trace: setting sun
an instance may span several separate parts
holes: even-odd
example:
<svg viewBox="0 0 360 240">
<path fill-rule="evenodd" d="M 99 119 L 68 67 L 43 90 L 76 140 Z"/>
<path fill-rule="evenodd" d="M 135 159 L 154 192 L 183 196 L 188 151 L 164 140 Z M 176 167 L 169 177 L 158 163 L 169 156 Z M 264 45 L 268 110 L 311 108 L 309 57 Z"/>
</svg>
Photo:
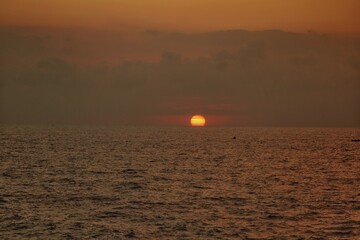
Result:
<svg viewBox="0 0 360 240">
<path fill-rule="evenodd" d="M 191 122 L 191 126 L 193 126 L 200 127 L 205 126 L 206 121 L 204 117 L 201 115 L 196 115 L 192 116 L 192 117 L 190 121 Z"/>
</svg>

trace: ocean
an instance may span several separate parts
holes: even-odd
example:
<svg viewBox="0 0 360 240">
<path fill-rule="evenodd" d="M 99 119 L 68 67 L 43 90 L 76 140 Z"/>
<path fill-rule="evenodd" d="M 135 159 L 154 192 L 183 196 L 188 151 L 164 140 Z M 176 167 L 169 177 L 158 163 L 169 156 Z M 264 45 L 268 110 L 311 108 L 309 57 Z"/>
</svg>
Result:
<svg viewBox="0 0 360 240">
<path fill-rule="evenodd" d="M 0 239 L 227 239 L 360 239 L 360 142 L 352 142 L 351 139 L 360 138 L 360 129 L 289 128 L 145 127 L 23 127 L 0 126 Z"/>
</svg>

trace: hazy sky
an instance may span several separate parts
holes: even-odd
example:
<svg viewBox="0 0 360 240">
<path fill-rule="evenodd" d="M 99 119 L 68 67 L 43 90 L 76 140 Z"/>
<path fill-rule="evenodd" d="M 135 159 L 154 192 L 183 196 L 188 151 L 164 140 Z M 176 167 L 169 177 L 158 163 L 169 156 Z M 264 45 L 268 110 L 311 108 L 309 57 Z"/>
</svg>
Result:
<svg viewBox="0 0 360 240">
<path fill-rule="evenodd" d="M 321 32 L 360 32 L 360 0 L 242 0 L 118 0 L 1 0 L 0 15 L 2 24 L 11 25 L 24 25 L 31 26 L 35 25 L 48 26 L 72 26 L 93 27 L 111 29 L 142 29 L 147 28 L 171 31 L 207 31 L 240 28 L 249 30 L 280 29 L 288 31 L 302 31 L 313 30 Z"/>
<path fill-rule="evenodd" d="M 15 124 L 123 124 L 188 125 L 192 114 L 204 114 L 209 125 L 267 126 L 335 126 L 339 127 L 360 126 L 360 67 L 359 12 L 360 0 L 331 0 L 321 1 L 295 0 L 289 1 L 271 0 L 206 0 L 186 1 L 170 0 L 105 0 L 101 1 L 87 0 L 38 1 L 3 0 L 0 4 L 0 123 Z"/>
</svg>

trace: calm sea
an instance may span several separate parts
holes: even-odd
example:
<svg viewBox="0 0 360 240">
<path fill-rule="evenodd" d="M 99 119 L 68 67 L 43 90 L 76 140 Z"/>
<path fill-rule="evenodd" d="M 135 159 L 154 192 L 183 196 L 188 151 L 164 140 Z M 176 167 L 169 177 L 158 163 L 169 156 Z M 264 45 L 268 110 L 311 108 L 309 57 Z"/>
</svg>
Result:
<svg viewBox="0 0 360 240">
<path fill-rule="evenodd" d="M 351 139 L 360 138 L 360 129 L 260 128 L 182 128 L 90 127 L 2 127 L 0 130 L 0 239 L 6 239 L 154 239 L 360 239 L 360 142 L 352 142 Z"/>
</svg>

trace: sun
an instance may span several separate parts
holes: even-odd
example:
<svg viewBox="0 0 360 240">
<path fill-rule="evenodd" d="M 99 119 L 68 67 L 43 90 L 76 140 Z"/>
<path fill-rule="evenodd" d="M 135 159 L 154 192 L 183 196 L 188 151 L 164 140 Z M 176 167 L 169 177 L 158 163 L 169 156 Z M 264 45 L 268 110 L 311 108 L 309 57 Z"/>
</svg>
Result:
<svg viewBox="0 0 360 240">
<path fill-rule="evenodd" d="M 197 127 L 201 127 L 205 126 L 206 121 L 204 117 L 201 115 L 194 115 L 193 117 L 192 115 L 190 122 L 192 127 L 193 126 Z"/>
</svg>

